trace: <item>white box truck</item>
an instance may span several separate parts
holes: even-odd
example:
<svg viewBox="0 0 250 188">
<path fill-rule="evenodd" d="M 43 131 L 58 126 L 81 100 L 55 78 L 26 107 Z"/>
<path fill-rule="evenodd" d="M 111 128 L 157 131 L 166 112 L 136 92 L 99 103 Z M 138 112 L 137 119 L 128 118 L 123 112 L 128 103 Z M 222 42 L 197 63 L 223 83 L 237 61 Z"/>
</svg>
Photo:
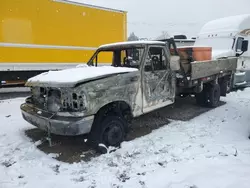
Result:
<svg viewBox="0 0 250 188">
<path fill-rule="evenodd" d="M 250 81 L 250 50 L 248 42 L 250 38 L 250 14 L 245 14 L 243 15 L 231 16 L 210 21 L 203 26 L 201 30 L 196 39 L 194 46 L 208 46 L 212 47 L 212 58 L 215 59 L 226 57 L 235 56 L 239 57 L 237 65 L 237 70 L 233 78 L 231 84 L 230 82 L 231 87 L 239 87 L 246 86 Z"/>
</svg>

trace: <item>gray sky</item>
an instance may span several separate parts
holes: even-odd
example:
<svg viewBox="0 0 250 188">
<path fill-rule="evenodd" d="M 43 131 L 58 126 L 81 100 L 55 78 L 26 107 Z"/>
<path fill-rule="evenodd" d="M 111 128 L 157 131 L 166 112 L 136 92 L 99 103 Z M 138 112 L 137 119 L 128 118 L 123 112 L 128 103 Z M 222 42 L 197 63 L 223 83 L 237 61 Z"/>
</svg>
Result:
<svg viewBox="0 0 250 188">
<path fill-rule="evenodd" d="M 250 0 L 149 0 L 80 0 L 72 0 L 76 1 L 90 4 L 119 9 L 128 11 L 128 33 L 133 32 L 140 37 L 152 37 L 154 38 L 161 35 L 162 31 L 166 31 L 171 34 L 178 34 L 183 33 L 190 37 L 196 35 L 204 24 L 208 21 L 218 18 L 228 16 L 250 13 Z"/>
</svg>

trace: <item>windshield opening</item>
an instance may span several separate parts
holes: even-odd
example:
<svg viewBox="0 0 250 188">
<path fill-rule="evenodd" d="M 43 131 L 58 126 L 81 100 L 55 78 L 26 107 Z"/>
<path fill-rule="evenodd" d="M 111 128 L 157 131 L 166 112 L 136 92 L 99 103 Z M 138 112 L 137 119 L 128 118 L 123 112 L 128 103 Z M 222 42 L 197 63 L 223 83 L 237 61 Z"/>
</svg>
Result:
<svg viewBox="0 0 250 188">
<path fill-rule="evenodd" d="M 144 47 L 131 47 L 129 48 L 112 49 L 106 50 L 100 50 L 95 53 L 88 63 L 88 65 L 93 66 L 99 66 L 108 65 L 116 67 L 128 67 L 135 68 L 139 69 L 140 67 L 141 60 L 143 56 L 144 51 Z"/>
<path fill-rule="evenodd" d="M 236 52 L 241 52 L 242 47 L 242 43 L 244 40 L 244 38 L 240 37 L 237 39 L 236 48 Z"/>
</svg>

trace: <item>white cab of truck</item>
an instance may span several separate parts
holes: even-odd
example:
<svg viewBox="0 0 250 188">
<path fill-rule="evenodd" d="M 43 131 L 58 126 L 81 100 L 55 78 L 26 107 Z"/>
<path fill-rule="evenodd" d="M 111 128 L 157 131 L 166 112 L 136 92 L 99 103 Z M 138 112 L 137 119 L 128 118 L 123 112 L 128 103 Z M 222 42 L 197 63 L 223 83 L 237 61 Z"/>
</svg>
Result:
<svg viewBox="0 0 250 188">
<path fill-rule="evenodd" d="M 232 82 L 232 87 L 237 87 L 246 86 L 250 81 L 250 47 L 248 42 L 250 38 L 250 14 L 245 14 L 243 15 L 231 16 L 210 21 L 204 25 L 199 33 L 195 42 L 194 46 L 207 46 L 212 47 L 212 58 L 214 59 L 233 56 L 239 56 L 237 67 L 237 71 L 234 76 Z M 244 49 L 245 52 L 241 51 Z"/>
</svg>

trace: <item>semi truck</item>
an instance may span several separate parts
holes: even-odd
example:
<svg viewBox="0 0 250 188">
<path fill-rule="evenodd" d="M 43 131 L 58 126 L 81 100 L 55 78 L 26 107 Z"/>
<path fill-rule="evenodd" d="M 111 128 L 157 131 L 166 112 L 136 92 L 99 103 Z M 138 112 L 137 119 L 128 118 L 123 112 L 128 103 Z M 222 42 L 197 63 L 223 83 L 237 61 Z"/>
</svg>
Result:
<svg viewBox="0 0 250 188">
<path fill-rule="evenodd" d="M 203 26 L 198 35 L 195 42 L 194 46 L 208 46 L 212 47 L 212 58 L 216 59 L 230 56 L 239 57 L 238 59 L 237 70 L 230 84 L 228 89 L 248 86 L 250 82 L 250 52 L 249 47 L 250 47 L 248 42 L 250 38 L 250 14 L 245 14 L 243 15 L 239 15 L 226 17 L 210 21 Z M 246 48 L 242 51 L 243 46 Z"/>
<path fill-rule="evenodd" d="M 195 42 L 195 38 L 194 37 L 190 38 L 186 38 L 188 37 L 185 35 L 174 35 L 174 37 L 173 37 L 175 41 L 177 47 L 184 46 L 193 46 Z"/>
<path fill-rule="evenodd" d="M 65 0 L 41 0 L 37 1 L 31 0 L 24 0 L 20 1 L 14 0 L 1 0 L 0 15 L 0 87 L 4 87 L 18 85 L 22 85 L 31 77 L 50 70 L 56 70 L 73 67 L 79 64 L 86 63 L 98 46 L 102 44 L 127 40 L 127 11 L 118 10 Z M 103 55 L 99 60 L 106 63 L 109 56 Z"/>
<path fill-rule="evenodd" d="M 195 42 L 196 37 L 195 39 L 195 37 L 189 38 L 186 37 L 188 36 L 181 34 L 183 35 L 174 35 L 172 38 L 174 38 L 175 43 L 177 47 L 182 46 L 193 46 Z M 155 38 L 154 40 L 159 41 L 163 41 L 168 39 L 171 38 L 170 35 L 169 34 L 164 32 L 163 34 Z"/>
<path fill-rule="evenodd" d="M 202 49 L 192 54 L 192 61 L 188 51 L 177 49 L 173 38 L 166 41 L 139 41 L 121 42 L 103 45 L 98 48 L 85 66 L 56 71 L 50 71 L 31 78 L 26 82 L 26 86 L 31 88 L 31 94 L 20 107 L 23 119 L 42 130 L 55 134 L 72 136 L 79 135 L 87 135 L 89 144 L 98 151 L 104 152 L 101 145 L 118 147 L 123 142 L 131 127 L 134 118 L 172 104 L 180 94 L 194 94 L 198 105 L 214 108 L 218 106 L 221 96 L 226 96 L 227 83 L 236 70 L 237 64 L 237 57 L 228 57 L 220 59 L 211 60 L 211 47 L 210 49 L 210 56 L 205 47 L 205 54 Z M 111 53 L 109 66 L 100 66 L 99 56 L 106 53 Z M 134 51 L 138 51 L 134 57 Z"/>
</svg>

